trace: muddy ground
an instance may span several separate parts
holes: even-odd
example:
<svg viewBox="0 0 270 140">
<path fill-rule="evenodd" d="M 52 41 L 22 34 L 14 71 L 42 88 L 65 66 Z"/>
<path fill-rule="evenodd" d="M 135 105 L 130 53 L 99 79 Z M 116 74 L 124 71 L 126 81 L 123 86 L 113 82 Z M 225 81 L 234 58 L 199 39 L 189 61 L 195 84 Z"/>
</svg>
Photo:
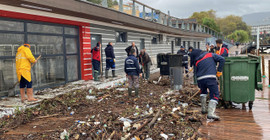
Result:
<svg viewBox="0 0 270 140">
<path fill-rule="evenodd" d="M 153 81 L 158 81 L 159 73 L 152 74 L 149 82 L 140 82 L 140 94 L 138 98 L 134 97 L 128 97 L 125 83 L 115 83 L 116 87 L 103 89 L 95 89 L 94 87 L 87 89 L 80 89 L 68 94 L 58 96 L 57 98 L 42 101 L 39 106 L 21 111 L 18 110 L 13 116 L 7 116 L 1 119 L 0 126 L 0 139 L 9 140 L 39 139 L 49 140 L 60 139 L 61 134 L 63 139 L 82 139 L 80 140 L 112 139 L 116 140 L 121 139 L 146 139 L 150 140 L 165 139 L 197 139 L 201 137 L 197 132 L 198 129 L 205 117 L 199 111 L 199 97 L 198 90 L 195 86 L 189 85 L 188 79 L 184 79 L 186 84 L 181 92 L 170 91 L 170 82 L 168 78 L 163 78 L 159 84 L 154 84 Z M 41 91 L 39 94 L 46 94 Z M 65 129 L 67 133 L 63 133 Z"/>
</svg>

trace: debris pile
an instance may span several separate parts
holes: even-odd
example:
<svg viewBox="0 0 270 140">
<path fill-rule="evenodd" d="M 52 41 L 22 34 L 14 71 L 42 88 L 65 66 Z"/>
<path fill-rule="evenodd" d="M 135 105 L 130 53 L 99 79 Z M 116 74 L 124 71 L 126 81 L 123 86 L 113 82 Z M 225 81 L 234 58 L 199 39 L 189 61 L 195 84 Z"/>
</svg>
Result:
<svg viewBox="0 0 270 140">
<path fill-rule="evenodd" d="M 128 97 L 126 83 L 116 83 L 113 88 L 99 89 L 92 88 L 79 89 L 71 93 L 61 95 L 55 98 L 42 101 L 38 107 L 28 109 L 23 112 L 18 112 L 13 116 L 9 118 L 6 117 L 1 120 L 1 139 L 6 139 L 11 135 L 7 132 L 11 130 L 17 131 L 21 125 L 28 125 L 31 120 L 40 121 L 54 118 L 56 121 L 66 117 L 67 121 L 55 122 L 55 126 L 43 124 L 42 129 L 32 132 L 27 135 L 17 135 L 16 138 L 41 139 L 81 139 L 85 140 L 104 139 L 129 139 L 136 140 L 145 139 L 149 140 L 162 139 L 195 139 L 199 138 L 197 131 L 202 121 L 205 117 L 199 111 L 199 95 L 197 95 L 198 88 L 188 86 L 179 92 L 170 90 L 169 84 L 156 84 L 149 82 L 141 82 L 139 98 L 133 97 Z M 158 73 L 151 77 L 151 81 L 158 79 Z M 168 83 L 169 81 L 163 81 L 163 83 Z M 39 125 L 34 129 L 39 129 Z"/>
</svg>

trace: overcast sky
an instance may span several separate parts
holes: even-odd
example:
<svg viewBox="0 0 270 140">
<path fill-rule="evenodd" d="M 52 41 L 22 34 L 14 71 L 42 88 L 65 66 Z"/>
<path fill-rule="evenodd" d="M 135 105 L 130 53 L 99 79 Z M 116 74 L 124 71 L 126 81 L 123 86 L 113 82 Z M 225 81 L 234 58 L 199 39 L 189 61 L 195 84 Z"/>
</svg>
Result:
<svg viewBox="0 0 270 140">
<path fill-rule="evenodd" d="M 192 15 L 193 12 L 198 12 L 212 9 L 216 11 L 217 11 L 217 15 L 218 17 L 222 17 L 233 14 L 236 15 L 241 16 L 247 14 L 258 12 L 266 12 L 270 11 L 270 0 L 137 0 L 139 1 L 154 8 L 159 9 L 163 12 L 166 13 L 170 10 L 171 15 L 174 16 L 181 18 L 187 18 Z"/>
</svg>

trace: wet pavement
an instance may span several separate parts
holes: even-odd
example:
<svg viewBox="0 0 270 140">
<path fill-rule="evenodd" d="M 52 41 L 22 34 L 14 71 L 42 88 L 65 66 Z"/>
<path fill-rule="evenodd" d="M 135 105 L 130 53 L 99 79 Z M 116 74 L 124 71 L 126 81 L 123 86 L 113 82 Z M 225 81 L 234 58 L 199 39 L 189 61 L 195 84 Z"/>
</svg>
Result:
<svg viewBox="0 0 270 140">
<path fill-rule="evenodd" d="M 248 104 L 246 104 L 246 108 L 242 108 L 242 105 L 238 104 L 236 108 L 232 109 L 217 109 L 217 115 L 219 115 L 222 121 L 214 122 L 209 122 L 207 121 L 203 122 L 203 126 L 200 127 L 199 132 L 206 137 L 203 139 L 222 140 L 270 140 L 270 94 L 269 82 L 268 76 L 265 78 L 263 78 L 264 87 L 263 91 L 256 91 L 255 94 L 256 99 L 255 99 L 252 111 L 249 111 Z M 265 66 L 268 68 L 268 65 Z M 265 73 L 268 75 L 268 72 Z"/>
</svg>

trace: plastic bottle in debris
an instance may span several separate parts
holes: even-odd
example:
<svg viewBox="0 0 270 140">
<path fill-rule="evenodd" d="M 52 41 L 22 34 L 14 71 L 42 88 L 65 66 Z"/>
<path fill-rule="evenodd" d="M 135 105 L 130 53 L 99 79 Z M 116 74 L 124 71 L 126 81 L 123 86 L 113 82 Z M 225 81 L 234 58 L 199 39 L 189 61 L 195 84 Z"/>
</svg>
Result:
<svg viewBox="0 0 270 140">
<path fill-rule="evenodd" d="M 76 112 L 72 111 L 71 110 L 70 115 L 72 115 Z"/>
</svg>

